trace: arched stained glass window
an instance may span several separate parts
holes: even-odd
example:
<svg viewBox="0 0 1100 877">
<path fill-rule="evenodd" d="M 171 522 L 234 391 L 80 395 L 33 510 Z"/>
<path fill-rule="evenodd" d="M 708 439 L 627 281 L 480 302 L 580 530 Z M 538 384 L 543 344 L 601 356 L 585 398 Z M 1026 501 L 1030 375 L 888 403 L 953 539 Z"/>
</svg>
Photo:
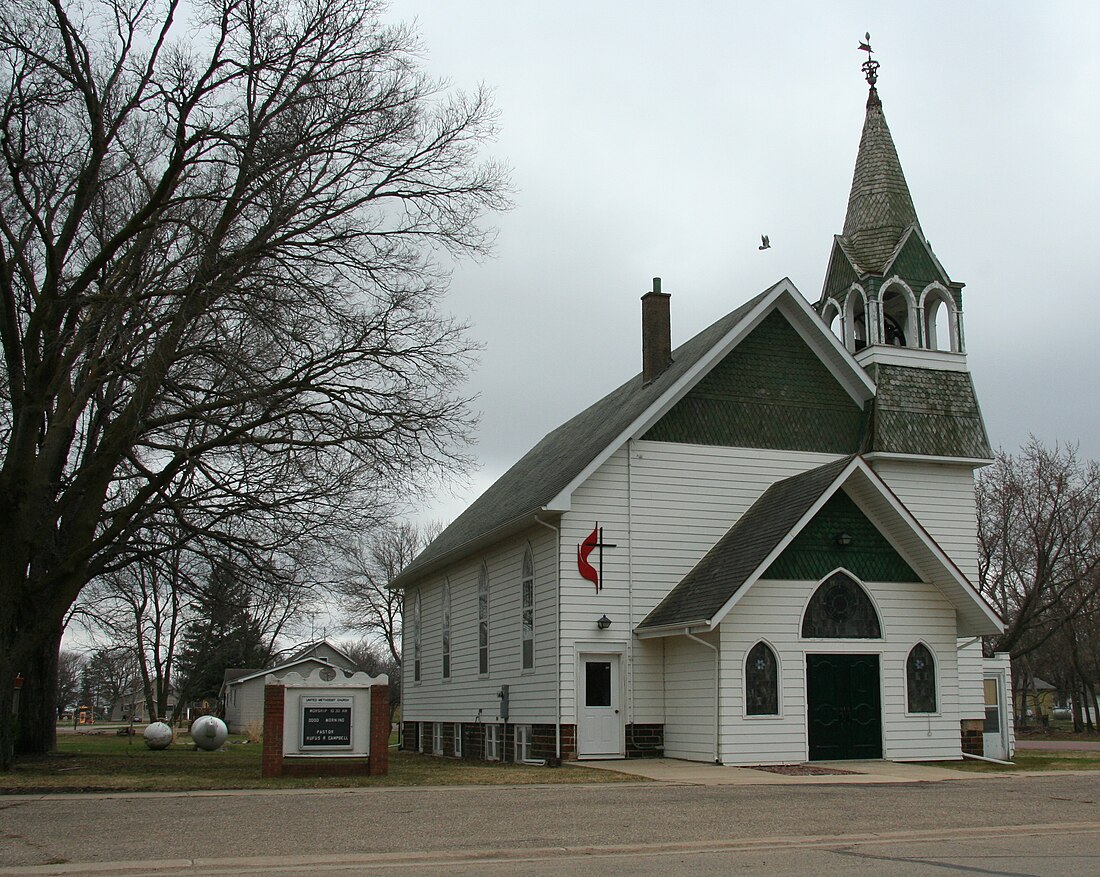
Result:
<svg viewBox="0 0 1100 877">
<path fill-rule="evenodd" d="M 421 678 L 421 598 L 419 589 L 414 596 L 412 617 L 413 637 L 413 649 L 414 681 L 418 682 Z"/>
<path fill-rule="evenodd" d="M 937 709 L 935 667 L 935 662 L 930 650 L 922 643 L 917 643 L 910 651 L 906 664 L 907 696 L 908 712 L 913 713 L 935 713 Z"/>
<path fill-rule="evenodd" d="M 745 670 L 745 682 L 746 714 L 751 716 L 756 715 L 779 715 L 779 690 L 778 665 L 774 652 L 765 642 L 758 642 L 750 651 L 747 658 Z"/>
<path fill-rule="evenodd" d="M 533 554 L 529 545 L 523 555 L 521 582 L 522 591 L 521 618 L 521 624 L 522 638 L 521 642 L 522 662 L 522 670 L 532 670 L 534 666 L 534 575 Z"/>
<path fill-rule="evenodd" d="M 881 629 L 877 613 L 870 599 L 862 587 L 849 575 L 843 572 L 835 572 L 821 584 L 810 599 L 803 621 L 802 637 L 813 638 L 871 639 L 881 638 Z"/>
<path fill-rule="evenodd" d="M 478 619 L 479 641 L 479 675 L 486 675 L 489 671 L 489 583 L 487 566 L 483 563 L 480 568 L 478 586 Z"/>
<path fill-rule="evenodd" d="M 451 675 L 450 659 L 451 655 L 451 592 L 449 580 L 445 578 L 442 591 L 442 675 L 443 679 L 449 679 Z"/>
</svg>

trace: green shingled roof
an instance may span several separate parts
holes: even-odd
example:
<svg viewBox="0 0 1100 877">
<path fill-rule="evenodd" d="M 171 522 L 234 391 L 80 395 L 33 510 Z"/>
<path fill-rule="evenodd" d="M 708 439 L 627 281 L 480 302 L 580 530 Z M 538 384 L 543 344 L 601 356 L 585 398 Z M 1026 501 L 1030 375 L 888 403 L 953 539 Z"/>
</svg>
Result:
<svg viewBox="0 0 1100 877">
<path fill-rule="evenodd" d="M 992 459 L 992 452 L 969 372 L 948 371 L 883 364 L 876 364 L 870 369 L 877 388 L 864 449 L 865 453 L 869 451 L 976 459 Z"/>
<path fill-rule="evenodd" d="M 919 228 L 918 218 L 882 108 L 876 89 L 872 88 L 868 98 L 865 121 L 858 153 L 843 231 L 844 247 L 861 272 L 881 273 L 905 231 L 911 227 Z"/>
<path fill-rule="evenodd" d="M 639 626 L 639 630 L 683 624 L 701 623 L 713 617 L 740 588 L 843 472 L 853 458 L 846 457 L 773 484 L 643 621 Z"/>
</svg>

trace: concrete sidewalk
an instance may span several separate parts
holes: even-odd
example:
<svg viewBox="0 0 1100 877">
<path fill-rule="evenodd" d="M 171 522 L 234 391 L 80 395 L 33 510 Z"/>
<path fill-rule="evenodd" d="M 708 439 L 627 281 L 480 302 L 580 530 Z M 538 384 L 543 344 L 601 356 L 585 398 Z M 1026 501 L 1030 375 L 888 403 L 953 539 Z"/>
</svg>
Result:
<svg viewBox="0 0 1100 877">
<path fill-rule="evenodd" d="M 735 785 L 866 784 L 920 783 L 991 777 L 1017 776 L 1021 773 L 984 772 L 978 773 L 929 765 L 875 760 L 870 761 L 815 762 L 807 768 L 815 772 L 786 774 L 758 768 L 726 766 L 667 758 L 652 759 L 647 758 L 579 762 L 580 766 L 623 773 L 663 782 L 707 786 Z M 795 771 L 808 766 L 793 766 Z"/>
</svg>

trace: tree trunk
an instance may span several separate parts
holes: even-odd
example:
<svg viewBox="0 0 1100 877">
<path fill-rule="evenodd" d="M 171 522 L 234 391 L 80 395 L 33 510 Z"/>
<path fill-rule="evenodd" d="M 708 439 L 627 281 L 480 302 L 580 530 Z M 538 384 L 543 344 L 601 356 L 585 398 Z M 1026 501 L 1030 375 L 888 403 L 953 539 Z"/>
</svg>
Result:
<svg viewBox="0 0 1100 877">
<path fill-rule="evenodd" d="M 53 751 L 56 747 L 57 691 L 58 658 L 63 630 L 59 630 L 36 649 L 22 671 L 24 678 L 20 694 L 15 747 L 16 754 L 39 754 Z"/>
</svg>

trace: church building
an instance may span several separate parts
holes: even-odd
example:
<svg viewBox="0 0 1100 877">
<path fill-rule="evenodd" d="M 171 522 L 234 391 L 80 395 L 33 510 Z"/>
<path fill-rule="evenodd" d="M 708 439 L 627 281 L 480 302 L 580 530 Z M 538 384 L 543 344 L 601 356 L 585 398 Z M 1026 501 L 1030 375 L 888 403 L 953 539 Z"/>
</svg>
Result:
<svg viewBox="0 0 1100 877">
<path fill-rule="evenodd" d="M 949 277 L 922 232 L 876 88 L 877 61 L 863 65 L 871 90 L 842 234 L 835 236 L 820 299 L 813 305 L 785 278 L 673 350 L 669 299 L 658 279 L 641 301 L 642 372 L 546 436 L 434 540 L 394 582 L 404 591 L 403 747 L 446 756 L 533 761 L 657 755 L 734 765 L 845 759 L 960 759 L 964 753 L 1003 758 L 1012 755 L 1007 656 L 983 657 L 981 637 L 1002 631 L 1002 620 L 978 592 L 974 472 L 993 458 L 966 361 L 962 284 Z"/>
</svg>

